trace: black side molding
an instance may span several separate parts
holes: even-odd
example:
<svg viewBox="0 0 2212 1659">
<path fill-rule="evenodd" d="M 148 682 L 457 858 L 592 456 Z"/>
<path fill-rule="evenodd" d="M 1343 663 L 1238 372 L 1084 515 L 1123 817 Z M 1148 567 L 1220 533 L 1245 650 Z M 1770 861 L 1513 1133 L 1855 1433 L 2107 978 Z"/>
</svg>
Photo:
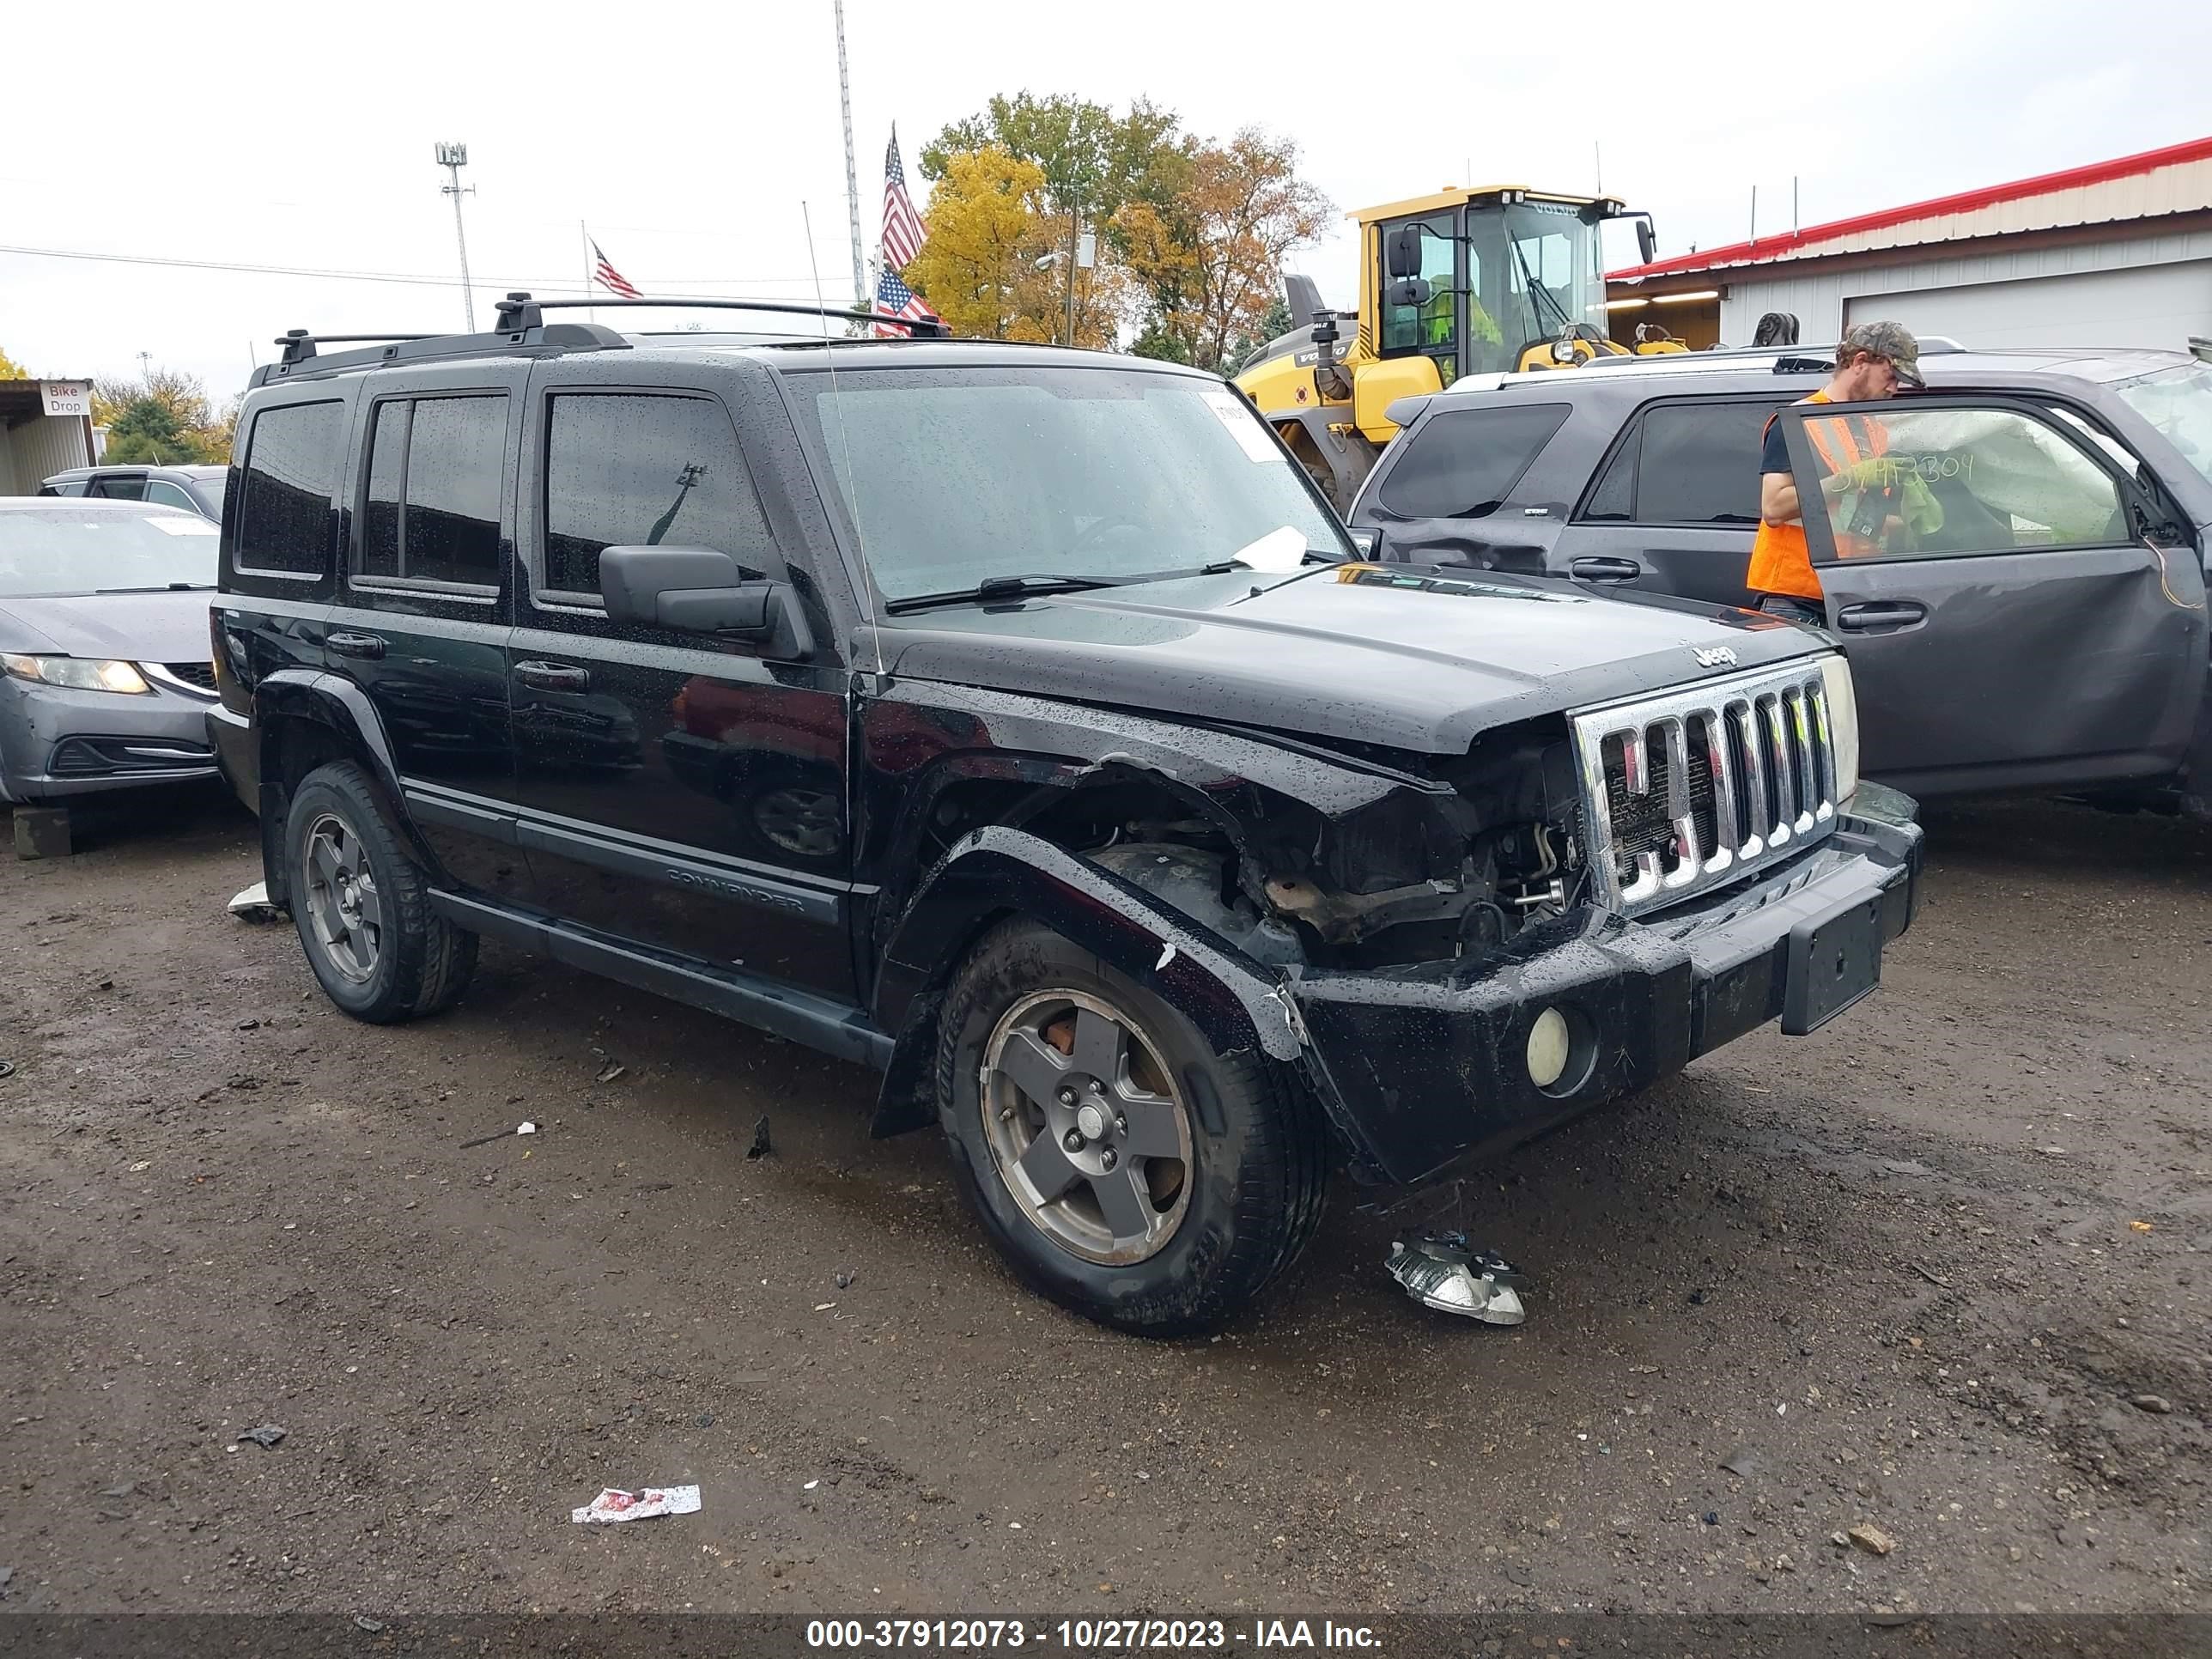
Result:
<svg viewBox="0 0 2212 1659">
<path fill-rule="evenodd" d="M 888 1066 L 895 1045 L 859 1007 L 792 988 L 738 969 L 711 969 L 686 959 L 611 939 L 556 919 L 438 890 L 430 895 L 434 909 L 458 927 L 513 944 L 607 978 L 750 1025 L 842 1059 L 883 1070 Z"/>
</svg>

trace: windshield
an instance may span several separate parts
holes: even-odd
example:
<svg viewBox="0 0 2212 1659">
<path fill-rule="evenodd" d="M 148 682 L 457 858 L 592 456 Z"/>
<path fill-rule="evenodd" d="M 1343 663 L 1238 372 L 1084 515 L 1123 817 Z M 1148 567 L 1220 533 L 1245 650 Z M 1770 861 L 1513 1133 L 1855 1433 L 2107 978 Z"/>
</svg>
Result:
<svg viewBox="0 0 2212 1659">
<path fill-rule="evenodd" d="M 0 509 L 0 596 L 85 592 L 122 588 L 162 588 L 179 584 L 213 587 L 216 579 L 219 533 L 216 525 L 196 515 L 170 510 L 141 513 L 117 509 L 94 510 L 57 505 L 52 507 Z"/>
<path fill-rule="evenodd" d="M 1480 311 L 1469 307 L 1476 368 L 1515 368 L 1528 345 L 1559 337 L 1571 325 L 1587 325 L 1602 334 L 1607 322 L 1598 227 L 1571 207 L 1521 204 L 1490 211 L 1469 210 L 1470 285 Z"/>
<path fill-rule="evenodd" d="M 1237 558 L 1255 569 L 1295 570 L 1310 547 L 1332 558 L 1351 558 L 1354 550 L 1255 412 L 1226 386 L 1184 375 L 1115 368 L 997 367 L 866 369 L 793 375 L 801 409 L 811 416 L 878 592 L 888 600 L 969 591 L 990 580 L 1030 576 L 1111 581 L 1164 578 Z"/>
<path fill-rule="evenodd" d="M 2114 388 L 2119 397 L 2184 455 L 2202 477 L 2212 481 L 2212 365 L 2194 362 L 2119 384 Z"/>
</svg>

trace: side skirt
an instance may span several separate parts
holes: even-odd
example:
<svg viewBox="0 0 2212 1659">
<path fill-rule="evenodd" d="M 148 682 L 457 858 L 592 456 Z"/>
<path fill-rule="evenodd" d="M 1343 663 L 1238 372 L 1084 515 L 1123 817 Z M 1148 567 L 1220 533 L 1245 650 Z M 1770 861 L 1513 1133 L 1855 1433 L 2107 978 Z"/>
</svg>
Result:
<svg viewBox="0 0 2212 1659">
<path fill-rule="evenodd" d="M 746 1024 L 840 1058 L 882 1070 L 888 1066 L 895 1045 L 860 1008 L 733 969 L 717 969 L 547 917 L 436 890 L 430 897 L 438 914 L 458 927 L 538 952 L 556 960 Z"/>
</svg>

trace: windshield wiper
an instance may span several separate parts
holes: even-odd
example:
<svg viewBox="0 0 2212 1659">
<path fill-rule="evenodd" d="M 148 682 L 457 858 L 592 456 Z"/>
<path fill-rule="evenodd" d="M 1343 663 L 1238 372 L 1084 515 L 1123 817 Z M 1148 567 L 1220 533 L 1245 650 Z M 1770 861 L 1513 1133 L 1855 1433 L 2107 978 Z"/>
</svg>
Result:
<svg viewBox="0 0 2212 1659">
<path fill-rule="evenodd" d="M 991 577 L 969 589 L 903 597 L 887 601 L 885 610 L 893 614 L 938 605 L 964 603 L 984 603 L 1037 595 L 1089 590 L 1121 585 L 1117 579 L 1056 574 L 1036 574 Z"/>
</svg>

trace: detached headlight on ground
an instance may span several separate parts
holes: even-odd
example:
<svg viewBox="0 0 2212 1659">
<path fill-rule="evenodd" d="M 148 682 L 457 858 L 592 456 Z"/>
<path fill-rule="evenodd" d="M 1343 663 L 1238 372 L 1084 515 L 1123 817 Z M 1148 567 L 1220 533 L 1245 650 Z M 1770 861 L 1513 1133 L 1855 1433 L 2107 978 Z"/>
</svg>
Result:
<svg viewBox="0 0 2212 1659">
<path fill-rule="evenodd" d="M 1849 801 L 1857 787 L 1860 750 L 1859 729 L 1852 673 L 1848 660 L 1838 653 L 1820 659 L 1828 713 L 1831 746 L 1836 769 L 1836 799 L 1838 808 Z"/>
<path fill-rule="evenodd" d="M 7 653 L 0 656 L 0 669 L 12 678 L 70 689 L 127 694 L 147 694 L 150 689 L 133 663 L 122 660 Z"/>
</svg>

